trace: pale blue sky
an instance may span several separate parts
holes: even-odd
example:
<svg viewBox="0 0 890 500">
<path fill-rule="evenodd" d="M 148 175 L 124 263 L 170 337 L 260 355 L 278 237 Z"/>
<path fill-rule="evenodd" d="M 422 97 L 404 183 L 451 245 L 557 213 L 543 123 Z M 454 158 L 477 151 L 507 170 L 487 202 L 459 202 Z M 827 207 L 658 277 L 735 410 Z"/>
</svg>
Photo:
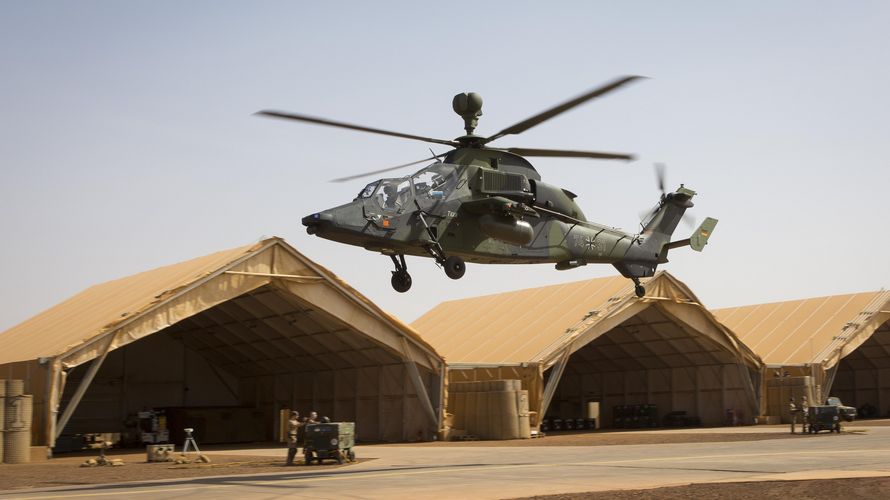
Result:
<svg viewBox="0 0 890 500">
<path fill-rule="evenodd" d="M 717 307 L 877 289 L 890 283 L 887 189 L 890 184 L 890 2 L 656 2 L 362 2 L 61 2 L 1 1 L 0 6 L 0 263 L 0 331 L 93 284 L 277 234 L 338 274 L 382 306 L 409 321 L 442 300 L 614 274 L 612 266 L 593 266 L 559 273 L 550 266 L 469 266 L 463 280 L 451 281 L 428 259 L 408 258 L 415 285 L 407 295 L 391 291 L 389 258 L 306 235 L 299 222 L 301 216 L 351 200 L 366 180 L 334 185 L 325 180 L 428 156 L 423 143 L 253 117 L 252 112 L 270 107 L 434 137 L 451 138 L 462 134 L 462 122 L 451 110 L 451 96 L 464 90 L 482 93 L 486 105 L 478 133 L 489 134 L 622 74 L 639 74 L 652 77 L 496 145 L 637 152 L 641 160 L 632 164 L 554 159 L 534 161 L 545 180 L 573 190 L 589 219 L 633 230 L 641 212 L 657 200 L 651 162 L 667 162 L 669 187 L 683 182 L 699 192 L 693 214 L 721 219 L 705 253 L 679 250 L 663 268 L 685 281 L 707 306 Z"/>
</svg>

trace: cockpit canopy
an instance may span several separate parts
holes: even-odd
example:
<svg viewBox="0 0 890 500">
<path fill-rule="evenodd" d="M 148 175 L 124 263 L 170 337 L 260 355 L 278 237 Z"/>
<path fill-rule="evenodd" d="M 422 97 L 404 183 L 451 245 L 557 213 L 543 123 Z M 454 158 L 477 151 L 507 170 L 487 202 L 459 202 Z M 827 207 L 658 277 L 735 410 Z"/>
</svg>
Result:
<svg viewBox="0 0 890 500">
<path fill-rule="evenodd" d="M 384 210 L 398 211 L 410 205 L 415 199 L 422 205 L 427 205 L 437 200 L 443 199 L 453 190 L 457 180 L 456 173 L 458 166 L 444 163 L 434 163 L 409 176 L 398 178 L 381 179 L 368 184 L 359 194 L 357 199 L 373 199 Z"/>
</svg>

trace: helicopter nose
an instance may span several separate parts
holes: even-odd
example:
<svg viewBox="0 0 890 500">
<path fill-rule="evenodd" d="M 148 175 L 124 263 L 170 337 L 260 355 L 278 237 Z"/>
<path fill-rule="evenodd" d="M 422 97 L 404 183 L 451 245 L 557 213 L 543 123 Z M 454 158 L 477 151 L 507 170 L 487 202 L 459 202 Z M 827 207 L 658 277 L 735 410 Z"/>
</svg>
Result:
<svg viewBox="0 0 890 500">
<path fill-rule="evenodd" d="M 319 212 L 306 216 L 302 219 L 302 223 L 306 228 L 308 234 L 316 234 L 326 226 L 330 226 L 333 222 L 333 215 L 329 212 Z"/>
</svg>

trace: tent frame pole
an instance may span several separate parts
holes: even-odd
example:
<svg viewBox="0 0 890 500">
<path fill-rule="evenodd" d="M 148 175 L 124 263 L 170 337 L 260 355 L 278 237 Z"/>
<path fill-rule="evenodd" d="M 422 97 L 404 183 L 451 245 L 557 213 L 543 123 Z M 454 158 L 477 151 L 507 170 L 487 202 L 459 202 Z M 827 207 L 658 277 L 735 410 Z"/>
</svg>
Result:
<svg viewBox="0 0 890 500">
<path fill-rule="evenodd" d="M 88 370 L 83 379 L 78 386 L 75 392 L 55 426 L 55 440 L 59 437 L 76 409 L 85 393 L 107 356 L 113 343 L 115 336 L 111 336 L 99 357 L 93 360 Z M 61 400 L 61 393 L 58 398 Z"/>
<path fill-rule="evenodd" d="M 566 346 L 559 359 L 552 369 L 553 370 L 545 388 L 543 397 L 539 411 L 539 421 L 544 418 L 555 394 L 555 391 L 561 379 L 570 356 L 572 352 L 573 343 Z"/>
<path fill-rule="evenodd" d="M 432 404 L 427 390 L 422 380 L 418 369 L 410 354 L 410 349 L 405 337 L 400 337 L 401 339 L 405 357 L 404 362 L 409 376 L 413 383 L 420 404 L 427 416 L 435 426 L 437 431 L 440 423 Z"/>
</svg>

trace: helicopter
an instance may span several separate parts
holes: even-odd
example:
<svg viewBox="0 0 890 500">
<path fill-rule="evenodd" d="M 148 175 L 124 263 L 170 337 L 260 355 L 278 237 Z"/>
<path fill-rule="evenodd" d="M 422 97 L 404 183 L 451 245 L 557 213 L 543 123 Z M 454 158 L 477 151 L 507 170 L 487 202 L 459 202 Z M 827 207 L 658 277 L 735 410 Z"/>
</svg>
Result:
<svg viewBox="0 0 890 500">
<path fill-rule="evenodd" d="M 466 262 L 485 264 L 555 264 L 556 270 L 567 270 L 597 263 L 610 263 L 625 277 L 633 281 L 637 297 L 644 297 L 646 292 L 639 279 L 653 276 L 659 264 L 666 263 L 669 250 L 686 246 L 701 252 L 718 221 L 707 217 L 689 238 L 671 241 L 673 232 L 697 193 L 681 184 L 675 192 L 665 192 L 663 170 L 658 169 L 658 184 L 662 194 L 656 206 L 641 222 L 641 232 L 634 234 L 587 220 L 571 191 L 543 182 L 536 168 L 524 157 L 565 157 L 633 161 L 633 154 L 528 148 L 490 148 L 487 144 L 506 135 L 515 135 L 586 102 L 615 90 L 644 77 L 625 75 L 486 137 L 474 134 L 482 111 L 482 97 L 474 92 L 457 94 L 452 101 L 453 110 L 464 120 L 465 134 L 452 140 L 437 139 L 274 110 L 258 111 L 258 115 L 342 128 L 450 146 L 450 151 L 414 162 L 332 180 L 342 182 L 432 161 L 429 165 L 408 176 L 380 179 L 366 185 L 351 202 L 306 216 L 301 220 L 309 234 L 390 256 L 394 268 L 390 282 L 396 292 L 406 293 L 413 285 L 404 256 L 432 257 L 450 279 L 459 279 L 465 274 Z"/>
</svg>

